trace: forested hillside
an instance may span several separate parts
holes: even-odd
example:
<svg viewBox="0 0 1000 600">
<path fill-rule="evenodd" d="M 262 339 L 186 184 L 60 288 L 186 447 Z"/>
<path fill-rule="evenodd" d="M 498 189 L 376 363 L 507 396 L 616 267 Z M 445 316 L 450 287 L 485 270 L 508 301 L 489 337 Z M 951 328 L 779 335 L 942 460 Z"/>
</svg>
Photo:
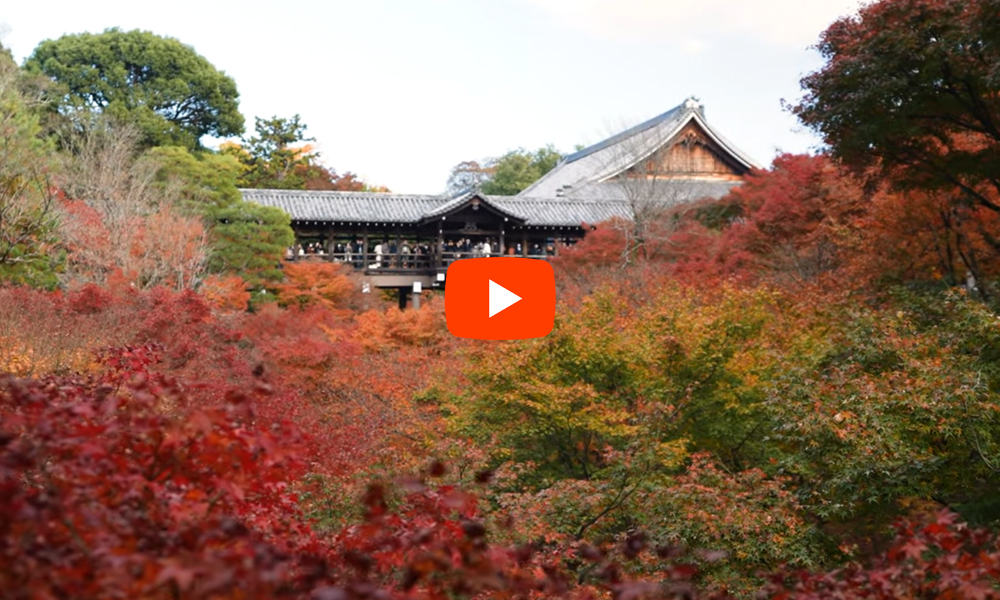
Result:
<svg viewBox="0 0 1000 600">
<path fill-rule="evenodd" d="M 256 134 L 214 152 L 200 144 L 206 132 L 242 135 L 242 117 L 217 99 L 235 94 L 235 83 L 177 40 L 117 30 L 44 42 L 22 67 L 0 56 L 0 598 L 617 598 L 990 598 L 1000 596 L 1000 173 L 999 3 L 995 0 L 881 0 L 830 26 L 818 44 L 826 65 L 802 81 L 805 96 L 792 110 L 828 144 L 821 153 L 778 156 L 722 200 L 675 207 L 635 235 L 635 222 L 589 223 L 586 238 L 552 258 L 559 298 L 554 331 L 542 339 L 491 343 L 454 338 L 444 324 L 443 297 L 428 291 L 421 309 L 400 311 L 376 294 L 363 294 L 349 265 L 280 259 L 293 237 L 286 213 L 243 202 L 236 186 L 357 190 L 367 185 L 320 164 L 298 118 L 256 119 Z M 198 74 L 206 108 L 195 118 L 170 120 L 170 80 L 100 81 L 66 65 L 108 60 L 141 46 L 147 62 L 177 51 Z"/>
</svg>

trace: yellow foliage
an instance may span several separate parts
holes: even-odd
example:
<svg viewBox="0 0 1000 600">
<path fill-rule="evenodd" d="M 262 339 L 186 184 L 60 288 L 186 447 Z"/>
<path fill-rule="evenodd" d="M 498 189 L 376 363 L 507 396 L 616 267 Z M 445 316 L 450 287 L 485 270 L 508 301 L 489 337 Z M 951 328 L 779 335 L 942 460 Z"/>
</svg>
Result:
<svg viewBox="0 0 1000 600">
<path fill-rule="evenodd" d="M 27 376 L 32 372 L 33 358 L 33 350 L 29 348 L 22 342 L 8 338 L 0 338 L 0 373 L 5 373 L 17 376 Z"/>
</svg>

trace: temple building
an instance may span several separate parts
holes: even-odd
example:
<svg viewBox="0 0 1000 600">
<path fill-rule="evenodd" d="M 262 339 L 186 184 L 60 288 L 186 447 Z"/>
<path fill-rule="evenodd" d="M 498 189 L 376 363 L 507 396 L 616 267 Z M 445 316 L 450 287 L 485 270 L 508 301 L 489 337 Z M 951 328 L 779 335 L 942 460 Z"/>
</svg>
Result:
<svg viewBox="0 0 1000 600">
<path fill-rule="evenodd" d="M 455 259 L 476 255 L 512 255 L 544 258 L 556 252 L 559 245 L 580 239 L 588 227 L 614 218 L 631 219 L 639 214 L 705 199 L 724 197 L 757 164 L 707 123 L 704 107 L 693 97 L 667 112 L 563 158 L 554 169 L 516 196 L 483 195 L 474 189 L 456 196 L 359 192 L 241 189 L 245 201 L 281 208 L 289 214 L 298 242 L 288 258 L 295 260 L 301 254 L 316 253 L 329 260 L 345 261 L 364 273 L 370 286 L 400 289 L 400 306 L 405 305 L 407 290 L 443 287 L 446 268 Z"/>
</svg>

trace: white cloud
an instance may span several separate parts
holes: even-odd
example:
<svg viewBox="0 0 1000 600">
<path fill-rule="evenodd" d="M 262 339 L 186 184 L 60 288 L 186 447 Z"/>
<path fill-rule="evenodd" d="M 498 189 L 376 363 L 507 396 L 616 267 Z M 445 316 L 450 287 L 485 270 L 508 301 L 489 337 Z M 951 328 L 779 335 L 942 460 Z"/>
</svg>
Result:
<svg viewBox="0 0 1000 600">
<path fill-rule="evenodd" d="M 712 35 L 739 32 L 757 36 L 769 43 L 800 48 L 815 42 L 820 32 L 836 18 L 855 12 L 859 6 L 859 0 L 526 0 L 602 38 L 642 41 L 668 41 L 673 39 L 683 46 Z"/>
</svg>

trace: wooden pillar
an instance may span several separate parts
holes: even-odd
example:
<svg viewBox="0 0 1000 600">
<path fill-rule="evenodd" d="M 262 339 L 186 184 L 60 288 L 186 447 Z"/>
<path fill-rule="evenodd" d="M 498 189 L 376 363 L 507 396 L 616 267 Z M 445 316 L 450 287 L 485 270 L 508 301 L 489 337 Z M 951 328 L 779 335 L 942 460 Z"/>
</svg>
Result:
<svg viewBox="0 0 1000 600">
<path fill-rule="evenodd" d="M 405 310 L 407 305 L 407 288 L 398 288 L 398 306 L 400 310 Z"/>
<path fill-rule="evenodd" d="M 499 247 L 494 254 L 501 256 L 506 255 L 505 240 L 505 231 L 504 222 L 500 222 L 499 241 Z M 508 220 L 505 216 L 504 221 Z"/>
<path fill-rule="evenodd" d="M 523 225 L 522 230 L 522 256 L 527 257 L 529 253 L 528 246 L 528 238 L 527 227 Z"/>
<path fill-rule="evenodd" d="M 435 267 L 444 267 L 444 252 L 443 227 L 439 226 L 435 250 L 434 251 L 435 261 Z"/>
<path fill-rule="evenodd" d="M 393 260 L 396 268 L 402 268 L 402 247 L 401 228 L 399 224 L 396 224 L 395 231 L 395 244 L 396 252 L 395 256 Z"/>
<path fill-rule="evenodd" d="M 368 266 L 369 256 L 368 257 L 369 249 L 369 244 L 368 227 L 369 226 L 365 225 L 363 230 L 362 245 L 362 266 L 363 270 L 367 270 Z"/>
</svg>

